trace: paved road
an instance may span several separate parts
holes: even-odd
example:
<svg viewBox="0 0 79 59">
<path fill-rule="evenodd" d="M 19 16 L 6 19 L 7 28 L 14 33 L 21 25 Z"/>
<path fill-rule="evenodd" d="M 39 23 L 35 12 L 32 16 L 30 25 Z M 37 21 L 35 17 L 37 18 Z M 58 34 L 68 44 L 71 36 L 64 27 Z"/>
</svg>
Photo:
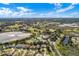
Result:
<svg viewBox="0 0 79 59">
<path fill-rule="evenodd" d="M 61 54 L 57 48 L 56 47 L 55 42 L 53 42 L 53 45 L 55 50 L 60 57 L 61 55 Z"/>
<path fill-rule="evenodd" d="M 56 47 L 55 42 L 51 41 L 50 40 L 49 38 L 48 41 L 51 47 L 50 48 L 51 52 L 54 53 L 53 49 L 52 51 L 52 45 L 53 47 L 59 56 L 61 56 L 61 54 L 57 48 Z"/>
</svg>

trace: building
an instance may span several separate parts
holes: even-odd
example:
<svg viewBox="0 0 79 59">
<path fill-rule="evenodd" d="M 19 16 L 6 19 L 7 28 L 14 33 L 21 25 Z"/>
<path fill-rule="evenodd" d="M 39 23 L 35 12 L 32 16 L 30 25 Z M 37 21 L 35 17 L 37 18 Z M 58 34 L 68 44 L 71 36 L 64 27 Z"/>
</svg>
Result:
<svg viewBox="0 0 79 59">
<path fill-rule="evenodd" d="M 23 39 L 31 37 L 32 34 L 30 33 L 16 32 L 7 32 L 5 33 L 0 33 L 0 44 L 7 43 L 12 41 L 23 40 Z"/>
</svg>

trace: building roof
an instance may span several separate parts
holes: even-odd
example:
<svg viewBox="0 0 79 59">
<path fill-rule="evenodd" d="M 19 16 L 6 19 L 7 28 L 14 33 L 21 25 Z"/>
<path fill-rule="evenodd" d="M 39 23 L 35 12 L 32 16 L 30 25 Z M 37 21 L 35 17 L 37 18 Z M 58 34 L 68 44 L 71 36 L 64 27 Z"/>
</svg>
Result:
<svg viewBox="0 0 79 59">
<path fill-rule="evenodd" d="M 13 41 L 20 40 L 25 39 L 23 38 L 28 38 L 33 34 L 29 33 L 17 32 L 8 32 L 4 33 L 0 33 L 0 44 L 1 44 Z"/>
</svg>

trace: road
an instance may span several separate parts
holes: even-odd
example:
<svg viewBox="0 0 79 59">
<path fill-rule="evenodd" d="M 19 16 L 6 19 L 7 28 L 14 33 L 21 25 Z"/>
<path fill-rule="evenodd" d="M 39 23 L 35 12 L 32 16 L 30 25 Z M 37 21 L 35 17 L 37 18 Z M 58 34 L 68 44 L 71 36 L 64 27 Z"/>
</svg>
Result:
<svg viewBox="0 0 79 59">
<path fill-rule="evenodd" d="M 53 44 L 55 50 L 59 56 L 62 56 L 58 49 L 57 49 L 54 41 Z"/>
<path fill-rule="evenodd" d="M 54 48 L 56 52 L 60 57 L 61 55 L 61 54 L 57 48 L 56 47 L 55 42 L 51 41 L 50 40 L 49 38 L 48 41 L 51 47 L 50 49 L 52 53 L 55 52 L 51 49 Z M 52 46 L 53 46 L 53 47 L 52 48 Z"/>
</svg>

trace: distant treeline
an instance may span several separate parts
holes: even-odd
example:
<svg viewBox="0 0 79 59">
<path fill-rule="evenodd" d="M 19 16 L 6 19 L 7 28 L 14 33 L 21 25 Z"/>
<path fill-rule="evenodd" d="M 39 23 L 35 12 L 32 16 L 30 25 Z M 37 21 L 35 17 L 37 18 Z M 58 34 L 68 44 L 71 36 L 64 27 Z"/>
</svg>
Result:
<svg viewBox="0 0 79 59">
<path fill-rule="evenodd" d="M 0 22 L 14 22 L 18 21 L 27 22 L 34 22 L 41 21 L 39 22 L 44 21 L 52 22 L 50 21 L 55 22 L 68 23 L 79 22 L 79 18 L 0 18 Z"/>
</svg>

